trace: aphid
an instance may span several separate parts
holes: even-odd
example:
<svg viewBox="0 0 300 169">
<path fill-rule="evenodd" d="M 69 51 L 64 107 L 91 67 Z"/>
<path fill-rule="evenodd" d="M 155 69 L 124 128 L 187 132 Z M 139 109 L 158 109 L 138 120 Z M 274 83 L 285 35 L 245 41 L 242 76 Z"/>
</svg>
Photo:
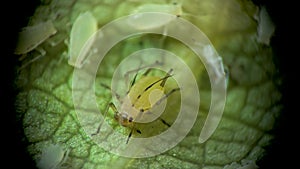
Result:
<svg viewBox="0 0 300 169">
<path fill-rule="evenodd" d="M 180 90 L 179 88 L 175 88 L 168 92 L 169 93 L 164 94 L 165 86 L 167 79 L 171 77 L 170 73 L 172 72 L 172 68 L 164 77 L 148 76 L 148 73 L 153 69 L 149 68 L 146 71 L 138 81 L 136 81 L 138 73 L 134 76 L 132 81 L 125 97 L 121 99 L 119 95 L 113 91 L 112 91 L 116 96 L 119 100 L 121 104 L 120 110 L 118 111 L 115 105 L 111 101 L 108 105 L 104 113 L 105 118 L 109 108 L 110 108 L 115 112 L 114 116 L 115 120 L 117 120 L 119 124 L 125 127 L 129 127 L 131 130 L 128 136 L 126 143 L 127 144 L 134 130 L 141 134 L 141 131 L 135 128 L 135 123 L 142 121 L 146 117 L 148 113 L 152 113 L 151 110 L 158 105 L 165 99 L 170 95 L 176 91 Z M 96 133 L 92 134 L 92 136 L 98 134 L 100 130 L 102 122 L 98 128 Z M 165 120 L 159 118 L 165 125 L 170 126 Z M 110 87 L 106 85 L 102 84 L 105 88 L 110 89 Z M 160 90 L 162 92 L 156 92 Z"/>
<path fill-rule="evenodd" d="M 163 18 L 165 19 L 156 18 L 156 20 L 154 21 L 150 21 L 144 18 L 142 14 L 140 15 L 134 15 L 136 16 L 132 19 L 132 23 L 129 24 L 131 24 L 138 29 L 147 29 L 158 28 L 168 24 L 171 21 L 179 17 L 183 14 L 182 7 L 182 5 L 176 2 L 171 3 L 173 4 L 144 4 L 136 8 L 137 9 L 133 11 L 133 14 L 137 14 L 147 12 L 155 12 L 166 13 L 176 15 L 176 17 L 167 19 Z"/>
<path fill-rule="evenodd" d="M 60 168 L 62 164 L 64 164 L 68 156 L 70 150 L 66 150 L 60 145 L 50 145 L 50 146 L 45 148 L 42 153 L 42 155 L 40 159 L 37 163 L 37 167 L 41 169 L 53 169 Z"/>
<path fill-rule="evenodd" d="M 18 40 L 14 53 L 15 54 L 20 55 L 24 55 L 19 58 L 20 61 L 25 59 L 27 57 L 27 53 L 32 51 L 35 50 L 39 52 L 39 55 L 31 59 L 26 63 L 21 66 L 18 70 L 20 70 L 24 68 L 30 64 L 34 62 L 40 58 L 46 55 L 46 51 L 42 48 L 38 46 L 43 43 L 46 40 L 57 32 L 51 20 L 46 22 L 42 22 L 36 25 L 32 26 L 25 27 L 20 33 L 19 31 Z"/>
<path fill-rule="evenodd" d="M 85 13 L 79 15 L 75 21 L 72 27 L 70 35 L 69 50 L 69 59 L 68 63 L 73 66 L 79 68 L 81 68 L 84 63 L 84 62 L 87 57 L 91 47 L 95 39 L 95 38 L 89 41 L 88 40 L 97 30 L 97 21 L 93 15 L 89 12 L 85 12 Z M 88 41 L 90 43 L 85 43 Z"/>
<path fill-rule="evenodd" d="M 46 21 L 48 22 L 42 22 L 38 24 L 33 26 L 29 26 L 22 29 L 18 36 L 18 40 L 14 53 L 18 55 L 26 54 L 27 53 L 33 50 L 42 43 L 46 40 L 51 36 L 55 34 L 57 31 L 51 21 Z"/>
<path fill-rule="evenodd" d="M 176 3 L 178 2 L 174 2 L 171 4 L 144 4 L 138 7 L 134 12 L 134 13 L 151 12 L 159 12 L 172 14 L 177 15 L 181 15 L 182 13 L 182 8 L 181 4 Z"/>
</svg>

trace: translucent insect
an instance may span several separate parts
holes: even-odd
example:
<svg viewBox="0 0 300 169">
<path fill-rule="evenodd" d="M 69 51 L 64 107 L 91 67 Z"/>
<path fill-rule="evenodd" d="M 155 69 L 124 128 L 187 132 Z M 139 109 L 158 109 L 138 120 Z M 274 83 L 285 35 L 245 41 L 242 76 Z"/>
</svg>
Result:
<svg viewBox="0 0 300 169">
<path fill-rule="evenodd" d="M 60 168 L 62 164 L 64 164 L 68 156 L 70 149 L 66 150 L 60 145 L 55 145 L 51 144 L 50 146 L 45 148 L 42 153 L 42 155 L 40 159 L 37 163 L 37 167 L 41 169 L 55 169 Z"/>
<path fill-rule="evenodd" d="M 73 66 L 79 68 L 81 68 L 84 63 L 84 62 L 88 55 L 91 47 L 94 41 L 94 39 L 88 41 L 88 39 L 97 31 L 97 21 L 93 15 L 89 12 L 85 12 L 85 13 L 79 15 L 75 21 L 72 27 L 70 35 L 69 50 L 69 59 L 68 63 Z M 86 43 L 87 41 L 90 43 Z"/>
<path fill-rule="evenodd" d="M 22 55 L 19 59 L 20 61 L 24 60 L 27 56 L 27 52 L 28 53 L 32 51 L 35 50 L 40 53 L 39 54 L 33 58 L 31 59 L 26 63 L 22 65 L 19 69 L 20 70 L 42 57 L 46 55 L 46 51 L 42 48 L 38 46 L 41 45 L 41 44 L 55 34 L 56 34 L 57 31 L 52 22 L 52 21 L 48 20 L 50 21 L 42 22 L 40 23 L 35 25 L 26 27 L 22 29 L 22 30 L 18 35 L 18 39 L 14 53 L 14 54 L 18 55 Z"/>
<path fill-rule="evenodd" d="M 171 77 L 170 73 L 172 72 L 172 68 L 164 77 L 148 76 L 148 73 L 153 69 L 149 68 L 145 72 L 140 79 L 136 81 L 138 73 L 137 72 L 132 81 L 125 97 L 121 99 L 119 95 L 113 91 L 112 91 L 114 95 L 118 98 L 121 104 L 120 112 L 118 111 L 115 105 L 111 101 L 108 105 L 104 113 L 105 118 L 110 107 L 114 112 L 114 116 L 115 120 L 117 120 L 119 124 L 125 127 L 129 127 L 131 130 L 128 136 L 126 143 L 127 144 L 134 130 L 141 134 L 141 131 L 135 128 L 135 123 L 142 121 L 148 113 L 152 113 L 151 110 L 157 106 L 170 95 L 177 91 L 181 88 L 175 88 L 168 92 L 169 93 L 164 94 L 165 86 L 167 79 Z M 98 128 L 96 133 L 92 134 L 92 136 L 98 134 L 100 130 L 102 122 Z M 170 126 L 165 120 L 159 118 L 165 125 Z M 111 90 L 110 87 L 104 84 L 100 84 L 104 87 Z"/>
<path fill-rule="evenodd" d="M 18 40 L 14 53 L 18 55 L 26 54 L 27 53 L 33 50 L 42 43 L 46 40 L 51 36 L 55 34 L 57 31 L 51 21 L 46 21 L 48 22 L 42 22 L 38 24 L 33 26 L 29 26 L 22 29 L 22 30 L 18 35 Z"/>
<path fill-rule="evenodd" d="M 171 4 L 144 4 L 138 7 L 134 12 L 134 13 L 151 12 L 160 12 L 172 14 L 180 16 L 182 13 L 182 8 L 181 4 L 177 3 L 178 2 L 174 2 Z"/>
<path fill-rule="evenodd" d="M 132 20 L 132 24 L 131 22 L 130 24 L 139 29 L 147 29 L 158 28 L 168 24 L 170 22 L 178 17 L 182 16 L 183 14 L 182 7 L 182 3 L 172 2 L 174 3 L 168 4 L 144 4 L 140 6 L 137 7 L 133 12 L 133 14 L 136 14 Z M 166 13 L 171 14 L 176 16 L 172 18 L 164 19 L 156 18 L 156 20 L 155 21 L 151 20 L 147 20 L 143 15 L 144 12 L 155 12 Z M 137 14 L 142 13 L 139 15 Z"/>
</svg>

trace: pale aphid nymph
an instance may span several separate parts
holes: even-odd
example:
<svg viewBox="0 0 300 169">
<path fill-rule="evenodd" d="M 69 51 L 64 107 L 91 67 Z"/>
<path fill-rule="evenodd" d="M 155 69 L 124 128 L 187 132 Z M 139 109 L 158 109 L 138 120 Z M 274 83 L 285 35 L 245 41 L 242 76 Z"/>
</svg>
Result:
<svg viewBox="0 0 300 169">
<path fill-rule="evenodd" d="M 95 38 L 92 36 L 97 30 L 97 21 L 94 17 L 91 12 L 86 12 L 81 14 L 80 14 L 75 21 L 72 27 L 70 35 L 69 44 L 69 58 L 68 63 L 73 66 L 79 68 L 81 68 L 89 54 L 90 50 Z M 89 38 L 93 38 L 93 39 L 89 40 Z"/>
<path fill-rule="evenodd" d="M 62 145 L 55 144 L 57 145 L 55 145 L 52 144 L 47 147 L 44 148 L 42 152 L 41 157 L 37 163 L 37 167 L 40 169 L 54 169 L 59 168 L 65 163 L 67 158 L 70 151 L 69 149 L 65 149 Z"/>
<path fill-rule="evenodd" d="M 18 55 L 25 54 L 33 50 L 42 43 L 46 40 L 51 36 L 55 34 L 57 31 L 52 22 L 52 21 L 49 20 L 49 21 L 39 23 L 35 25 L 26 27 L 22 29 L 22 30 L 18 35 L 18 39 L 14 53 Z"/>
<path fill-rule="evenodd" d="M 117 109 L 115 105 L 111 101 L 108 105 L 104 113 L 105 118 L 109 108 L 110 108 L 115 112 L 114 116 L 115 120 L 117 120 L 119 124 L 125 127 L 129 127 L 131 130 L 128 136 L 127 144 L 134 130 L 141 134 L 140 130 L 135 128 L 135 123 L 141 121 L 145 117 L 147 113 L 151 113 L 152 108 L 159 105 L 163 100 L 167 99 L 168 96 L 176 91 L 180 90 L 179 88 L 175 88 L 165 94 L 165 86 L 167 79 L 171 77 L 170 73 L 172 72 L 172 68 L 164 77 L 152 76 L 148 75 L 149 71 L 154 70 L 150 68 L 142 74 L 142 77 L 137 80 L 137 73 L 134 77 L 132 81 L 125 97 L 120 99 L 120 96 L 114 92 L 121 104 L 120 110 Z M 100 130 L 102 122 L 96 132 L 91 136 L 98 134 Z M 170 126 L 165 120 L 159 118 L 165 125 Z M 105 88 L 110 89 L 110 87 L 106 85 L 102 84 Z"/>
</svg>

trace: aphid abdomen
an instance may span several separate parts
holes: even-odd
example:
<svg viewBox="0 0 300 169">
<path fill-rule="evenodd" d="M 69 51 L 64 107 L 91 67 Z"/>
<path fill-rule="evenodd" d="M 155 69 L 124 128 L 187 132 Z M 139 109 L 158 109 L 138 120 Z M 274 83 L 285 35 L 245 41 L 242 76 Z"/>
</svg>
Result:
<svg viewBox="0 0 300 169">
<path fill-rule="evenodd" d="M 155 90 L 160 90 L 161 92 L 162 93 L 164 92 L 164 88 L 162 86 L 161 87 L 159 81 L 158 83 L 154 83 L 161 79 L 160 77 L 150 76 L 146 76 L 142 78 L 141 78 L 137 83 L 133 85 L 128 95 L 129 95 L 129 97 L 133 107 L 139 110 L 144 111 L 150 109 L 154 103 L 153 102 L 155 101 L 155 97 L 153 100 L 153 95 L 151 101 L 150 100 L 150 94 Z M 156 96 L 158 101 L 162 96 L 162 94 L 158 96 Z M 152 101 L 152 105 L 151 103 Z"/>
</svg>

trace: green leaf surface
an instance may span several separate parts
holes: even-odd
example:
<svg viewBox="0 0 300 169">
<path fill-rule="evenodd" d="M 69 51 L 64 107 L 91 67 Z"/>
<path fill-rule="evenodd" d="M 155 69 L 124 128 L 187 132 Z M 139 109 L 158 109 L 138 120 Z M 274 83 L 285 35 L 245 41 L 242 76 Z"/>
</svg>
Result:
<svg viewBox="0 0 300 169">
<path fill-rule="evenodd" d="M 68 53 L 68 47 L 63 41 L 68 40 L 72 24 L 80 13 L 89 11 L 97 18 L 99 28 L 114 19 L 128 14 L 139 5 L 147 3 L 168 3 L 164 1 L 108 0 L 97 1 L 93 0 L 54 0 L 49 3 L 39 6 L 30 21 L 29 25 L 34 25 L 47 20 L 51 20 L 59 32 L 39 46 L 46 51 L 46 55 L 29 64 L 21 69 L 16 81 L 19 91 L 16 103 L 18 112 L 17 119 L 22 125 L 23 136 L 26 141 L 28 152 L 34 161 L 38 162 L 42 155 L 44 148 L 52 144 L 61 145 L 70 151 L 66 160 L 60 167 L 65 168 L 126 168 L 130 169 L 139 168 L 157 169 L 162 168 L 200 168 L 205 169 L 236 168 L 246 165 L 244 161 L 255 162 L 263 157 L 265 152 L 265 147 L 269 145 L 273 137 L 269 132 L 273 127 L 282 107 L 278 103 L 281 96 L 273 79 L 276 68 L 273 63 L 271 47 L 256 42 L 257 30 L 257 23 L 254 18 L 256 14 L 257 7 L 249 1 L 229 0 L 183 0 L 183 17 L 198 26 L 209 38 L 223 60 L 224 64 L 229 70 L 229 82 L 226 105 L 222 119 L 217 129 L 209 140 L 201 145 L 197 140 L 207 115 L 210 104 L 210 88 L 208 76 L 203 65 L 190 49 L 174 39 L 168 38 L 162 43 L 161 36 L 140 36 L 125 40 L 117 45 L 108 53 L 103 62 L 95 80 L 95 93 L 99 109 L 103 111 L 111 99 L 111 93 L 99 85 L 100 82 L 108 84 L 117 65 L 131 52 L 150 47 L 160 47 L 181 56 L 193 71 L 199 86 L 201 104 L 196 122 L 188 135 L 175 147 L 155 157 L 143 158 L 127 158 L 115 155 L 101 148 L 87 135 L 79 122 L 73 105 L 72 94 L 73 67 L 68 64 L 68 59 L 64 53 Z M 129 130 L 119 125 L 113 118 L 114 113 L 110 112 L 106 121 L 114 127 L 115 131 L 128 134 Z M 160 132 L 167 129 L 164 125 L 156 123 L 152 133 Z M 27 54 L 24 65 L 38 54 L 34 51 Z M 91 124 L 92 131 L 100 124 Z M 167 120 L 172 120 L 177 114 L 165 118 Z M 142 136 L 151 135 L 149 130 L 147 134 L 143 132 Z M 107 140 L 113 139 L 108 132 Z M 125 144 L 125 139 L 119 141 Z M 87 117 L 87 121 L 94 121 Z"/>
</svg>

